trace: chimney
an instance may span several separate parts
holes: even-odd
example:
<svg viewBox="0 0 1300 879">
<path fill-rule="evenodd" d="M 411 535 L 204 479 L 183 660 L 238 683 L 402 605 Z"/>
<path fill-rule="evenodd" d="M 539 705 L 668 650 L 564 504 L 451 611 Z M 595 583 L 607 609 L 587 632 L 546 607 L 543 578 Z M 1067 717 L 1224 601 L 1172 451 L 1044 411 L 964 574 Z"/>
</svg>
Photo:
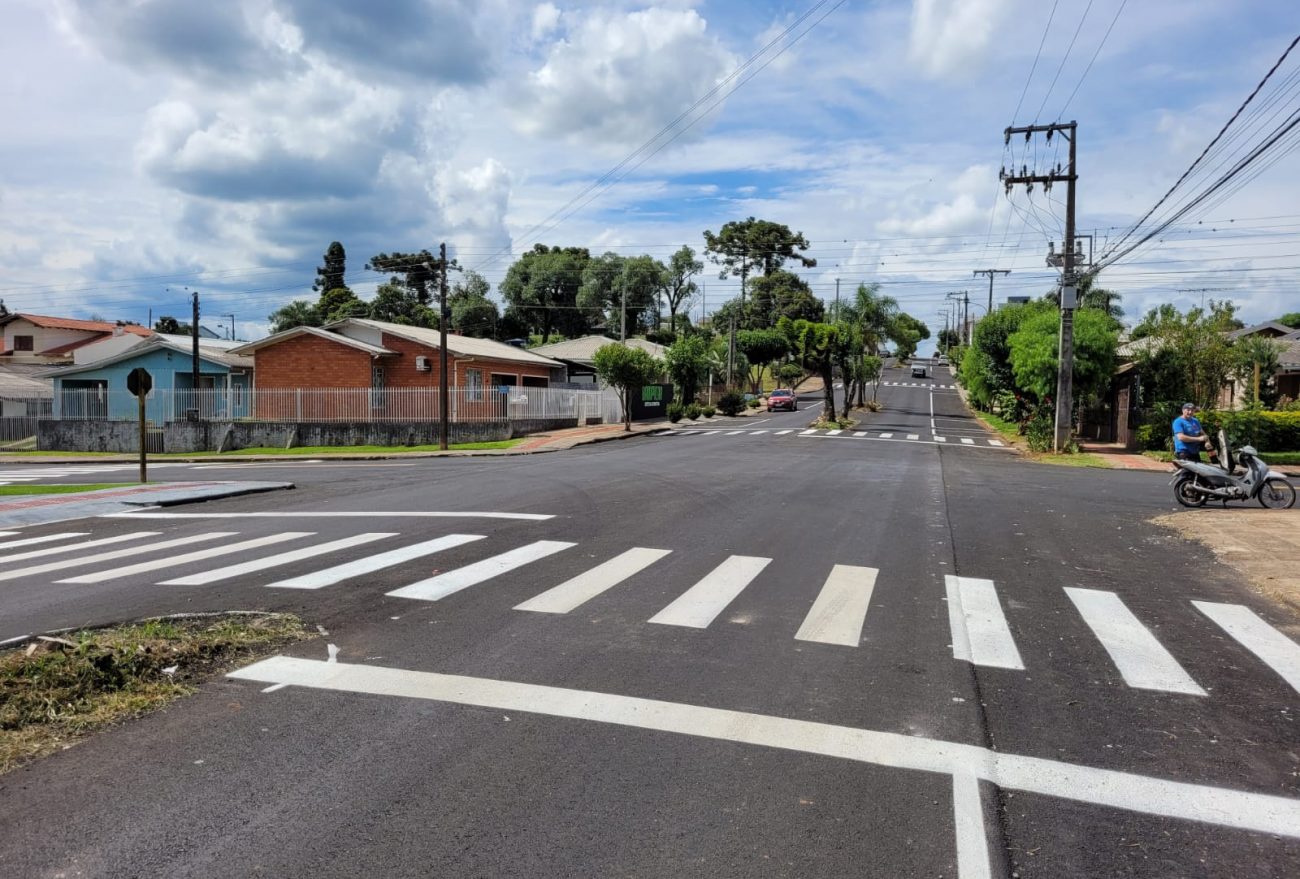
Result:
<svg viewBox="0 0 1300 879">
<path fill-rule="evenodd" d="M 125 331 L 124 329 L 124 325 L 122 321 L 117 321 L 114 327 L 113 334 L 115 337 L 123 335 Z"/>
</svg>

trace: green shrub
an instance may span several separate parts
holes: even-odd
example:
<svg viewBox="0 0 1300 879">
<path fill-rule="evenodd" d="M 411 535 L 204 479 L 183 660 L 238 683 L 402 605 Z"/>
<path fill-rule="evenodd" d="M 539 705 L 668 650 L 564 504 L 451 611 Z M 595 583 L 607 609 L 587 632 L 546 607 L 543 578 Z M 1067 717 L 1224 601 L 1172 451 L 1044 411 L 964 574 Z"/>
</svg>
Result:
<svg viewBox="0 0 1300 879">
<path fill-rule="evenodd" d="M 733 392 L 728 392 L 720 397 L 718 403 L 717 408 L 723 415 L 730 416 L 734 416 L 738 414 L 745 405 L 744 398 L 739 393 Z"/>
<path fill-rule="evenodd" d="M 679 422 L 682 418 L 685 412 L 685 408 L 680 402 L 671 402 L 667 408 L 667 415 L 670 422 L 675 423 Z"/>
<path fill-rule="evenodd" d="M 792 388 L 799 383 L 803 376 L 803 370 L 797 363 L 786 363 L 781 365 L 777 372 L 782 387 L 787 387 Z"/>
<path fill-rule="evenodd" d="M 714 406 L 710 405 L 706 405 L 701 408 L 701 413 L 706 419 L 714 417 L 716 410 Z"/>
<path fill-rule="evenodd" d="M 763 404 L 757 399 L 751 399 L 746 401 L 746 406 L 751 409 L 758 409 Z"/>
<path fill-rule="evenodd" d="M 1052 452 L 1054 441 L 1054 409 L 1046 404 L 1038 407 L 1028 421 L 1025 430 L 1025 434 L 1030 450 L 1038 452 Z"/>
<path fill-rule="evenodd" d="M 1135 433 L 1135 438 L 1138 448 L 1145 451 L 1159 451 L 1171 449 L 1172 435 L 1172 428 L 1163 428 L 1160 424 L 1148 423 L 1138 427 Z"/>
<path fill-rule="evenodd" d="M 1206 431 L 1213 439 L 1221 427 L 1232 445 L 1251 444 L 1260 452 L 1300 451 L 1300 412 L 1275 412 L 1254 408 L 1242 410 L 1222 411 L 1208 411 L 1197 415 Z M 1171 434 L 1171 428 L 1166 425 L 1166 433 Z"/>
<path fill-rule="evenodd" d="M 698 403 L 692 402 L 685 407 L 685 416 L 687 419 L 694 420 L 699 418 L 702 413 L 702 408 Z"/>
</svg>

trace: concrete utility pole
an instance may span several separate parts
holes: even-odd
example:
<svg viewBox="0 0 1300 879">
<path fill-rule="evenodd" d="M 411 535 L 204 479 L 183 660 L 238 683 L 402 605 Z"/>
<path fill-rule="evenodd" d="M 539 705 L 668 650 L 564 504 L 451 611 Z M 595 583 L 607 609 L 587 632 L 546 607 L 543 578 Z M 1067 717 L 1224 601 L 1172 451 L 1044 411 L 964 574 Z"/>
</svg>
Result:
<svg viewBox="0 0 1300 879">
<path fill-rule="evenodd" d="M 990 315 L 993 310 L 994 293 L 993 292 L 995 275 L 999 274 L 1006 275 L 1010 275 L 1010 270 L 992 269 L 973 270 L 973 276 L 987 275 L 989 279 L 988 312 Z"/>
<path fill-rule="evenodd" d="M 449 377 L 448 372 L 449 360 L 447 348 L 447 325 L 449 318 L 447 299 L 448 294 L 446 245 L 444 241 L 440 245 L 438 270 L 440 307 L 439 318 L 440 341 L 439 362 L 440 366 L 439 389 L 439 448 L 444 451 L 449 449 Z"/>
<path fill-rule="evenodd" d="M 192 372 L 193 394 L 193 405 L 187 408 L 194 409 L 197 414 L 200 409 L 199 402 L 200 377 L 199 328 L 200 312 L 199 293 L 195 290 L 192 294 L 192 319 L 191 326 L 192 348 Z"/>
<path fill-rule="evenodd" d="M 963 291 L 963 333 L 966 337 L 965 344 L 969 345 L 972 340 L 971 324 L 969 317 L 969 298 L 968 291 Z"/>
<path fill-rule="evenodd" d="M 1029 189 L 1037 182 L 1048 192 L 1054 183 L 1065 182 L 1067 186 L 1065 237 L 1063 244 L 1063 267 L 1060 297 L 1060 326 L 1054 438 L 1053 450 L 1059 452 L 1068 445 L 1071 433 L 1072 412 L 1072 384 L 1074 355 L 1073 334 L 1074 313 L 1077 306 L 1076 241 L 1077 122 L 1005 128 L 1004 140 L 1009 143 L 1011 136 L 1023 134 L 1027 141 L 1036 134 L 1044 133 L 1049 144 L 1054 135 L 1065 137 L 1069 143 L 1068 164 L 1063 172 L 1059 164 L 1044 174 L 1030 173 L 1024 167 L 1019 175 L 1002 170 L 1000 177 L 1008 193 L 1013 185 L 1026 184 Z"/>
<path fill-rule="evenodd" d="M 625 344 L 626 340 L 626 279 L 625 275 L 620 275 L 620 287 L 621 291 L 620 300 L 621 321 L 620 336 L 620 342 Z"/>
</svg>

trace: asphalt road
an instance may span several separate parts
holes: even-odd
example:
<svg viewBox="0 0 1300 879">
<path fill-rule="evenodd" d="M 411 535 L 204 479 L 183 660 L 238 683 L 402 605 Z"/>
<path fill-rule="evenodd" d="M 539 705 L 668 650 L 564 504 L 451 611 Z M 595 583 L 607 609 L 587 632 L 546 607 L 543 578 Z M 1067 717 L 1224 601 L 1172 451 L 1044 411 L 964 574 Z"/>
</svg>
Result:
<svg viewBox="0 0 1300 879">
<path fill-rule="evenodd" d="M 542 456 L 257 466 L 257 479 L 293 478 L 297 491 L 34 529 L 0 540 L 0 640 L 27 632 L 160 613 L 238 608 L 294 611 L 329 634 L 214 684 L 185 702 L 0 778 L 0 861 L 17 876 L 1100 876 L 1300 876 L 1300 703 L 1285 644 L 1250 626 L 1243 645 L 1209 615 L 1277 632 L 1289 623 L 1207 556 L 1146 522 L 1172 505 L 1160 474 L 1033 466 L 992 445 L 941 377 L 916 382 L 891 369 L 880 392 L 886 408 L 852 432 L 806 434 L 815 398 L 788 412 Z M 180 541 L 168 551 L 95 558 L 159 541 Z M 7 541 L 79 533 L 8 551 Z M 401 561 L 382 554 L 430 543 Z"/>
</svg>

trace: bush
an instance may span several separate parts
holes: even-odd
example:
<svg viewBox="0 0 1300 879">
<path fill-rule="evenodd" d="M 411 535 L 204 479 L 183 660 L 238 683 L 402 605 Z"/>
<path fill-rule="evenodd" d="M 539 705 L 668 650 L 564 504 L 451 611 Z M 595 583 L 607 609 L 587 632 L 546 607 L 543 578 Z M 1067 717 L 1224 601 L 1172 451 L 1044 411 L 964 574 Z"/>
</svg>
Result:
<svg viewBox="0 0 1300 879">
<path fill-rule="evenodd" d="M 706 419 L 714 417 L 716 410 L 714 406 L 710 405 L 706 405 L 701 408 L 701 413 Z"/>
<path fill-rule="evenodd" d="M 685 413 L 685 409 L 681 403 L 677 402 L 671 402 L 667 408 L 667 415 L 670 422 L 675 423 L 679 422 Z"/>
<path fill-rule="evenodd" d="M 803 377 L 803 370 L 797 363 L 786 363 L 781 365 L 777 372 L 777 376 L 781 382 L 781 386 L 791 388 L 798 384 Z"/>
<path fill-rule="evenodd" d="M 685 407 L 685 416 L 687 419 L 694 420 L 699 418 L 702 413 L 702 408 L 698 403 L 692 402 Z"/>
<path fill-rule="evenodd" d="M 1255 408 L 1229 411 L 1212 411 L 1201 413 L 1199 417 L 1206 431 L 1214 439 L 1221 427 L 1232 445 L 1251 444 L 1260 452 L 1300 451 L 1300 412 L 1273 412 Z M 1171 428 L 1166 424 L 1165 432 L 1171 435 Z"/>
<path fill-rule="evenodd" d="M 1148 423 L 1138 427 L 1135 433 L 1135 438 L 1138 448 L 1145 451 L 1153 451 L 1170 450 L 1172 441 L 1172 432 L 1170 428 L 1165 428 L 1158 424 Z"/>
<path fill-rule="evenodd" d="M 758 409 L 762 405 L 758 399 L 750 399 L 746 401 L 747 407 L 751 409 Z"/>
<path fill-rule="evenodd" d="M 1047 405 L 1041 405 L 1033 414 L 1028 421 L 1025 429 L 1025 433 L 1030 450 L 1038 452 L 1049 452 L 1053 450 L 1054 438 L 1054 408 Z"/>
<path fill-rule="evenodd" d="M 738 414 L 745 405 L 744 399 L 739 393 L 733 392 L 728 392 L 720 397 L 718 403 L 717 408 L 723 415 L 730 416 L 734 416 Z"/>
</svg>

